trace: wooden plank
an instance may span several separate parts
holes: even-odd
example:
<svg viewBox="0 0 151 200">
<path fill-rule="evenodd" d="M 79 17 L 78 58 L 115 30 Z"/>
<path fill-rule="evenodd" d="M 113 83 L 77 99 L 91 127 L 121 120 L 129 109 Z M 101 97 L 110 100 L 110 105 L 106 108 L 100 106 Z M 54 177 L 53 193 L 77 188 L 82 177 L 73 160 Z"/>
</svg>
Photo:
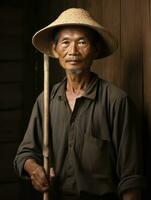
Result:
<svg viewBox="0 0 151 200">
<path fill-rule="evenodd" d="M 142 60 L 143 59 L 142 52 L 142 14 L 143 2 L 140 0 L 132 0 L 134 1 L 129 0 L 125 1 L 126 0 L 121 0 L 121 64 L 122 68 L 121 75 L 122 86 L 128 93 L 135 102 L 137 106 L 141 111 L 142 109 L 142 71 L 143 67 Z"/>
<path fill-rule="evenodd" d="M 38 192 L 32 188 L 31 183 L 23 180 L 18 180 L 18 182 L 1 182 L 0 189 L 0 199 L 3 200 L 11 200 L 9 199 L 16 200 L 42 200 L 42 194 Z"/>
<path fill-rule="evenodd" d="M 23 103 L 23 85 L 19 83 L 4 83 L 2 84 L 1 82 L 0 87 L 0 110 L 18 109 L 20 109 L 22 107 Z"/>
<path fill-rule="evenodd" d="M 11 62 L 7 61 L 9 62 L 0 62 L 0 82 L 22 82 L 24 79 L 25 67 L 26 67 L 24 63 L 22 62 Z"/>
<path fill-rule="evenodd" d="M 23 9 L 23 7 L 12 6 L 8 4 L 9 5 L 1 5 L 0 8 L 0 22 L 3 22 L 4 21 L 12 23 L 17 22 L 18 24 L 18 25 L 22 23 L 23 23 L 24 14 Z"/>
<path fill-rule="evenodd" d="M 106 0 L 102 1 L 101 18 L 102 24 L 114 35 L 117 40 L 119 44 L 119 48 L 111 55 L 99 61 L 97 68 L 97 69 L 95 68 L 98 72 L 102 78 L 110 81 L 119 86 L 120 86 L 120 75 L 119 77 L 120 71 L 120 0 L 114 1 L 115 0 L 109 1 L 111 0 L 105 1 Z M 99 14 L 99 9 L 98 12 Z"/>
<path fill-rule="evenodd" d="M 78 0 L 76 2 L 76 7 L 83 8 L 89 11 L 90 13 L 92 8 L 93 10 L 92 6 L 93 8 L 92 4 L 95 5 L 97 5 L 95 4 L 100 2 L 101 1 L 92 0 L 94 1 L 90 0 L 84 1 L 86 0 L 82 1 Z M 98 5 L 99 7 L 99 4 Z"/>
<path fill-rule="evenodd" d="M 6 36 L 10 37 L 15 36 L 19 36 L 25 34 L 26 31 L 24 26 L 23 26 L 24 24 L 17 25 L 19 24 L 16 22 L 10 24 L 8 23 L 10 22 L 4 21 L 1 22 L 0 20 L 0 27 L 2 27 L 0 30 L 0 37 L 6 37 Z M 9 24 L 9 27 L 8 25 Z"/>
<path fill-rule="evenodd" d="M 30 113 L 29 108 L 33 102 L 34 87 L 35 82 L 34 75 L 34 68 L 35 60 L 33 53 L 31 49 L 31 36 L 32 32 L 35 27 L 35 23 L 33 23 L 30 12 L 36 13 L 34 7 L 29 11 L 31 7 L 32 2 L 27 1 L 13 0 L 1 0 L 0 7 L 0 27 L 1 25 L 0 34 L 0 94 L 0 155 L 1 159 L 0 164 L 0 199 L 30 200 L 35 199 L 39 200 L 33 195 L 33 191 L 29 190 L 24 183 L 19 181 L 14 172 L 13 165 L 13 160 L 20 141 L 23 136 L 26 123 L 27 119 L 27 113 Z M 27 2 L 26 9 L 23 5 Z M 11 63 L 11 60 L 16 61 Z M 26 19 L 27 15 L 29 17 Z"/>
<path fill-rule="evenodd" d="M 73 1 L 69 0 L 64 0 L 63 3 L 63 10 L 65 10 L 69 8 L 76 7 L 76 4 L 77 0 L 71 0 Z M 59 1 L 60 0 L 58 0 L 58 1 Z M 57 3 L 57 5 L 58 5 L 58 4 Z"/>
<path fill-rule="evenodd" d="M 23 8 L 16 7 L 12 6 L 0 6 L 0 28 L 1 26 L 0 32 L 0 36 L 5 36 L 5 34 L 10 36 L 15 35 L 23 34 L 25 30 L 24 29 L 25 23 L 24 19 L 24 15 Z"/>
<path fill-rule="evenodd" d="M 0 189 L 0 199 L 3 200 L 11 199 L 16 200 L 20 200 L 21 191 L 21 187 L 19 183 L 8 183 L 6 184 L 1 184 Z"/>
<path fill-rule="evenodd" d="M 20 141 L 23 136 L 24 127 L 23 124 L 24 124 L 23 119 L 23 114 L 21 110 L 18 110 L 14 111 L 0 111 L 0 142 L 11 142 Z"/>
<path fill-rule="evenodd" d="M 10 0 L 12 1 L 8 0 L 1 0 L 1 4 L 0 5 L 3 6 L 10 6 L 17 7 L 21 7 L 25 4 L 24 3 L 25 0 L 22 1 L 18 0 Z"/>
<path fill-rule="evenodd" d="M 143 72 L 144 78 L 144 98 L 144 111 L 147 116 L 147 117 L 149 121 L 149 129 L 151 130 L 151 95 L 151 12 L 150 14 L 151 8 L 151 2 L 146 0 L 146 4 L 144 4 L 144 39 L 143 54 L 144 74 Z"/>
<path fill-rule="evenodd" d="M 1 52 L 0 56 L 0 60 L 21 60 L 25 58 L 25 46 L 24 42 L 23 37 L 14 36 L 12 37 L 6 37 L 0 38 L 0 52 Z"/>
<path fill-rule="evenodd" d="M 92 68 L 92 70 L 98 74 L 99 76 L 116 84 L 116 85 L 120 85 L 120 79 L 119 75 L 120 71 L 120 0 L 115 1 L 113 0 L 101 0 L 103 1 L 97 0 L 82 1 L 78 0 L 78 6 L 81 7 L 81 6 L 88 10 L 94 18 L 97 21 L 108 29 L 109 29 L 112 34 L 116 37 L 119 42 L 119 49 L 112 55 L 106 58 L 100 60 L 94 61 Z"/>
<path fill-rule="evenodd" d="M 16 176 L 16 175 L 13 168 L 13 161 L 16 154 L 16 152 L 18 148 L 19 144 L 17 143 L 0 143 L 0 155 L 1 159 L 0 170 L 0 179 L 1 183 L 2 181 L 4 182 L 13 181 L 17 179 Z"/>
<path fill-rule="evenodd" d="M 143 126 L 144 142 L 144 154 L 145 166 L 145 170 L 146 182 L 147 182 L 145 190 L 143 199 L 147 200 L 150 199 L 151 199 L 151 167 L 151 100 L 151 74 L 151 1 L 149 0 L 145 0 L 144 3 L 143 9 L 144 13 L 143 24 L 143 34 L 144 38 L 143 42 L 143 65 L 144 63 L 143 72 L 143 79 L 144 99 L 144 118 L 143 122 L 144 122 Z"/>
</svg>

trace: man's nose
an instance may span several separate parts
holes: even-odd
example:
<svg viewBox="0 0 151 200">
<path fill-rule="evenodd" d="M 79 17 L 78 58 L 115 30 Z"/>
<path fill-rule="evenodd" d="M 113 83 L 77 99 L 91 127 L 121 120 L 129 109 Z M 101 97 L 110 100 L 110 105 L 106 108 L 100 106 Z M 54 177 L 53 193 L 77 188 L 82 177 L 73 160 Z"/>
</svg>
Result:
<svg viewBox="0 0 151 200">
<path fill-rule="evenodd" d="M 77 55 L 78 54 L 78 50 L 76 42 L 73 42 L 70 47 L 69 55 Z"/>
</svg>

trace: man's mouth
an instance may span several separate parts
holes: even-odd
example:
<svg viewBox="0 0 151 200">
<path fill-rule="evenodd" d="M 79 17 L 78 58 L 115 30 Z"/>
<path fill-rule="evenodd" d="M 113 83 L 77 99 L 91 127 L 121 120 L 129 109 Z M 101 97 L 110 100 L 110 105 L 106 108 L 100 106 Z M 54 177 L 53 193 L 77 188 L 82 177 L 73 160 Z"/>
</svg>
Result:
<svg viewBox="0 0 151 200">
<path fill-rule="evenodd" d="M 72 64 L 76 64 L 82 61 L 78 59 L 69 59 L 67 60 L 66 61 L 66 62 Z"/>
</svg>

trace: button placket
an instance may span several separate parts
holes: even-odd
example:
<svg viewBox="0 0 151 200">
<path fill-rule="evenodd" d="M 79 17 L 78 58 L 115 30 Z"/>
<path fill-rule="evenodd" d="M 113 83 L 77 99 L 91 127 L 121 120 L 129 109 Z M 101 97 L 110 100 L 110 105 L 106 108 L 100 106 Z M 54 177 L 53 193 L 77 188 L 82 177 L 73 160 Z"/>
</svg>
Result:
<svg viewBox="0 0 151 200">
<path fill-rule="evenodd" d="M 69 189 L 71 186 L 71 191 L 76 189 L 76 179 L 75 175 L 74 160 L 74 149 L 76 133 L 75 130 L 76 132 L 75 128 L 78 115 L 79 117 L 80 110 L 80 106 L 81 102 L 80 99 L 76 101 L 76 104 L 74 110 L 71 114 L 70 121 L 68 136 L 68 161 L 66 167 L 66 174 L 68 181 L 69 184 L 68 185 Z"/>
<path fill-rule="evenodd" d="M 75 129 L 74 131 L 75 125 L 75 121 L 77 113 L 77 111 L 75 108 L 71 116 L 70 123 L 70 127 L 68 137 L 68 159 L 67 174 L 68 178 L 71 179 L 72 185 L 72 183 L 75 184 L 75 175 L 73 163 L 73 153 L 75 138 Z"/>
</svg>

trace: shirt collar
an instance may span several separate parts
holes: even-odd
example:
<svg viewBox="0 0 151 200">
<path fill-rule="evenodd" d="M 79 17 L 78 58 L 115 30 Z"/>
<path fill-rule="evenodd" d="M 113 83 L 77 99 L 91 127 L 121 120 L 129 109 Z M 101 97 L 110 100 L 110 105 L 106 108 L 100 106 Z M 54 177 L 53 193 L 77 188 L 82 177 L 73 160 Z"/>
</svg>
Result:
<svg viewBox="0 0 151 200">
<path fill-rule="evenodd" d="M 99 81 L 99 77 L 94 73 L 92 71 L 92 79 L 87 88 L 85 92 L 82 96 L 83 97 L 94 100 L 96 96 L 97 92 L 98 85 Z M 53 96 L 52 95 L 52 99 L 54 96 L 58 96 L 59 99 L 65 100 L 66 98 L 66 92 L 65 94 L 66 88 L 67 78 L 65 77 L 61 83 L 60 83 L 58 88 L 57 89 L 57 90 Z"/>
<path fill-rule="evenodd" d="M 99 80 L 99 77 L 94 73 L 92 73 L 92 78 L 84 94 L 83 93 L 83 97 L 94 100 L 96 97 Z"/>
</svg>

